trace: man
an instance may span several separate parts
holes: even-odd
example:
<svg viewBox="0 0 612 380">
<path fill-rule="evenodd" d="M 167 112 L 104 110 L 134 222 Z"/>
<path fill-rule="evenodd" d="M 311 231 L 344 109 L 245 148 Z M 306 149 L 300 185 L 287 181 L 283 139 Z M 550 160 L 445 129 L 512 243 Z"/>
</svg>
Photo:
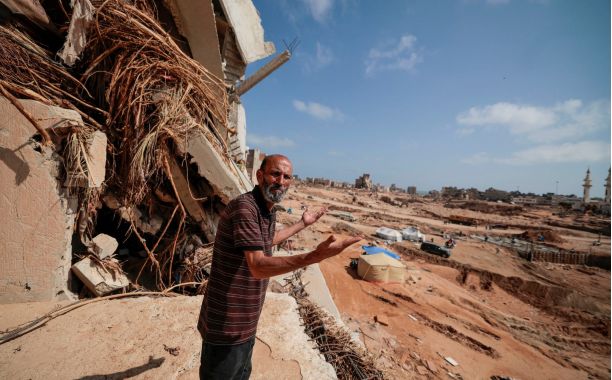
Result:
<svg viewBox="0 0 612 380">
<path fill-rule="evenodd" d="M 292 165 L 287 157 L 280 155 L 265 156 L 257 175 L 258 185 L 251 192 L 243 194 L 231 201 L 221 215 L 215 240 L 211 272 L 199 317 L 198 328 L 203 337 L 202 358 L 200 370 L 200 379 L 248 379 L 251 371 L 251 357 L 255 339 L 257 325 L 262 308 L 269 277 L 290 272 L 333 256 L 360 240 L 359 236 L 339 241 L 332 235 L 309 253 L 284 257 L 272 257 L 272 246 L 280 243 L 315 222 L 325 213 L 325 209 L 304 212 L 300 221 L 277 232 L 275 226 L 276 217 L 273 206 L 281 201 L 289 188 L 293 177 Z"/>
</svg>

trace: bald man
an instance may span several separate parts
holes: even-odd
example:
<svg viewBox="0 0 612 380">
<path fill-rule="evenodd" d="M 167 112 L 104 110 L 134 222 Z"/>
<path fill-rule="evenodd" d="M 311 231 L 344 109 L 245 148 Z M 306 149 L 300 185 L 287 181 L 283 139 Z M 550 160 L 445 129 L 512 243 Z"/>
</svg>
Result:
<svg viewBox="0 0 612 380">
<path fill-rule="evenodd" d="M 265 157 L 257 174 L 258 185 L 250 192 L 241 195 L 231 201 L 221 215 L 215 240 L 211 272 L 197 325 L 203 339 L 200 379 L 248 379 L 251 372 L 251 359 L 259 317 L 262 309 L 269 277 L 290 272 L 336 255 L 359 240 L 358 236 L 339 241 L 332 235 L 309 253 L 284 257 L 272 257 L 272 248 L 318 220 L 325 213 L 325 209 L 304 212 L 300 221 L 277 232 L 275 226 L 276 216 L 272 206 L 282 201 L 288 190 L 293 178 L 292 162 L 284 155 L 271 155 Z"/>
</svg>

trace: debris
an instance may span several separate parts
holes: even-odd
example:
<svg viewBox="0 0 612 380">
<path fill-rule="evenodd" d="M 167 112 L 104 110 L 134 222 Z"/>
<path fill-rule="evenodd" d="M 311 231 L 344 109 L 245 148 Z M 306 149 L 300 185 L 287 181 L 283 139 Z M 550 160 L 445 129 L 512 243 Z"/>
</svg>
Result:
<svg viewBox="0 0 612 380">
<path fill-rule="evenodd" d="M 168 352 L 170 354 L 174 356 L 178 356 L 180 353 L 180 347 L 170 347 L 165 344 L 163 344 L 164 350 Z"/>
<path fill-rule="evenodd" d="M 408 314 L 408 317 L 415 321 L 418 321 L 418 319 L 412 315 L 410 314 Z"/>
<path fill-rule="evenodd" d="M 434 364 L 432 360 L 425 360 L 425 364 L 426 366 L 431 372 L 436 373 L 437 373 L 437 368 L 435 364 Z"/>
<path fill-rule="evenodd" d="M 377 315 L 373 317 L 375 321 L 376 322 L 384 326 L 388 326 L 389 322 L 385 315 Z"/>
<path fill-rule="evenodd" d="M 70 2 L 73 6 L 73 10 L 66 40 L 62 48 L 58 53 L 58 57 L 68 66 L 73 66 L 79 56 L 85 47 L 86 43 L 86 34 L 89 23 L 93 20 L 94 8 L 89 0 L 74 0 Z"/>
<path fill-rule="evenodd" d="M 94 262 L 91 258 L 87 257 L 73 265 L 71 269 L 76 275 L 95 296 L 102 296 L 114 291 L 128 286 L 130 282 L 124 273 L 110 273 L 106 270 Z"/>
<path fill-rule="evenodd" d="M 90 250 L 100 259 L 104 259 L 108 257 L 111 257 L 118 247 L 118 243 L 115 238 L 105 234 L 99 234 L 91 240 L 91 245 Z"/>
<path fill-rule="evenodd" d="M 416 368 L 417 372 L 421 375 L 425 375 L 428 374 L 428 371 L 426 367 L 419 365 Z"/>
<path fill-rule="evenodd" d="M 68 137 L 67 148 L 66 168 L 67 172 L 65 186 L 70 187 L 97 188 L 101 187 L 105 179 L 105 172 L 107 141 L 106 134 L 100 131 L 93 131 L 85 127 L 81 127 L 78 132 L 73 133 Z"/>
<path fill-rule="evenodd" d="M 457 362 L 451 357 L 444 357 L 445 361 L 454 366 L 458 366 L 459 365 L 458 362 Z"/>
</svg>

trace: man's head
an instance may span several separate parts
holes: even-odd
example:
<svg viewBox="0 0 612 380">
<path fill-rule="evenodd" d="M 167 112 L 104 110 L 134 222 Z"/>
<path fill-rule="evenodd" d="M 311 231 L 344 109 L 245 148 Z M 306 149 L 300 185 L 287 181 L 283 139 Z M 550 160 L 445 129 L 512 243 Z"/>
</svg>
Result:
<svg viewBox="0 0 612 380">
<path fill-rule="evenodd" d="M 285 195 L 293 179 L 292 165 L 288 158 L 282 155 L 276 154 L 266 156 L 262 162 L 260 169 L 256 172 L 258 183 L 266 201 L 273 204 L 279 203 Z"/>
</svg>

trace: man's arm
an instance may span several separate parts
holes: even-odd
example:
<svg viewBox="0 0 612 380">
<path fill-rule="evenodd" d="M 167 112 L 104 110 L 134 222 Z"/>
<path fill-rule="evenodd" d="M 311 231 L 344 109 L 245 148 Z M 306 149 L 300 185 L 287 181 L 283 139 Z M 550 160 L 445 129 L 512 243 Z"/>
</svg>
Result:
<svg viewBox="0 0 612 380">
<path fill-rule="evenodd" d="M 279 244 L 303 229 L 310 225 L 314 223 L 326 213 L 327 209 L 325 207 L 315 211 L 305 210 L 300 221 L 282 229 L 276 232 L 273 239 L 273 245 Z"/>
<path fill-rule="evenodd" d="M 291 256 L 266 256 L 263 251 L 259 250 L 255 251 L 245 251 L 246 260 L 252 275 L 256 278 L 262 279 L 290 272 L 311 264 L 316 263 L 333 256 L 337 255 L 349 246 L 362 239 L 359 237 L 351 237 L 341 241 L 337 240 L 335 236 L 331 235 L 330 237 L 321 243 L 312 252 Z"/>
</svg>

